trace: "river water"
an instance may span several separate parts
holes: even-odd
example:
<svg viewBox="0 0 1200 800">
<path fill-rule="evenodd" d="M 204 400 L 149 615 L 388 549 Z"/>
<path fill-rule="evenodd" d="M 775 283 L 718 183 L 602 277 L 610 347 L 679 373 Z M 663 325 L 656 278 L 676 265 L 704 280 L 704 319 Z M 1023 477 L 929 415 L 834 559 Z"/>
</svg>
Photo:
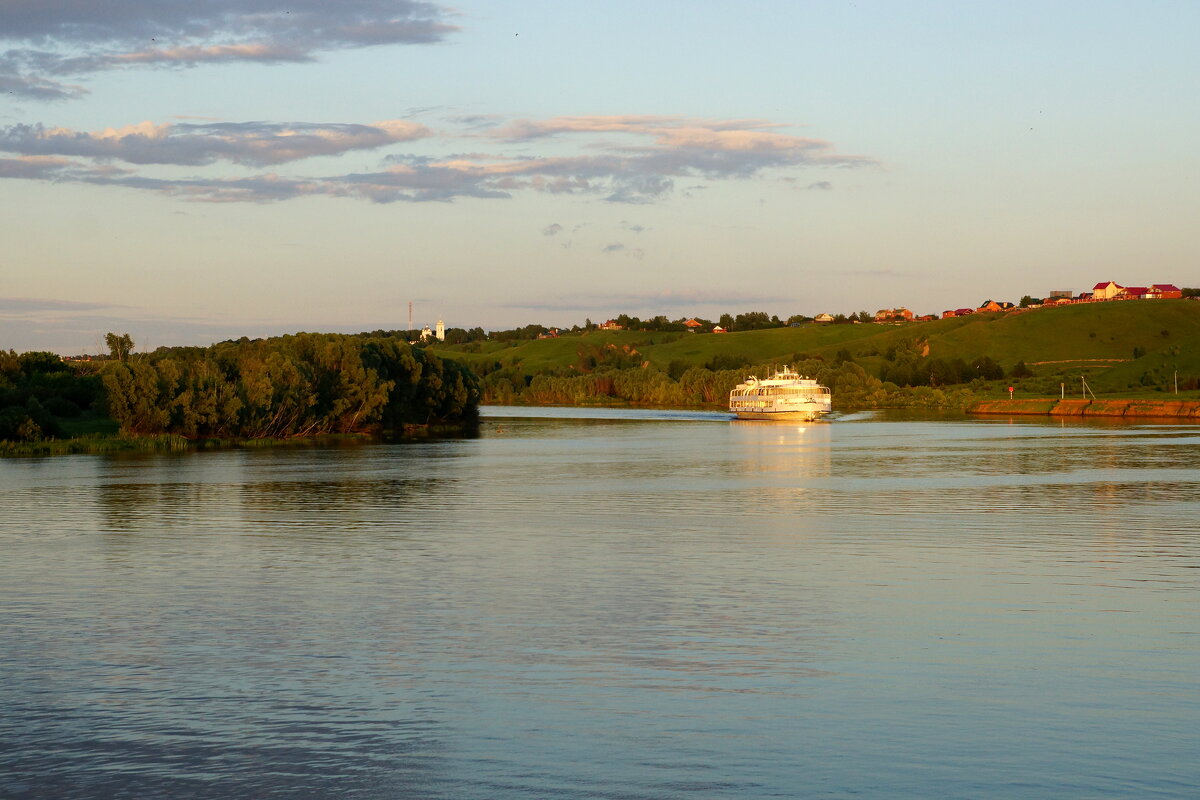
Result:
<svg viewBox="0 0 1200 800">
<path fill-rule="evenodd" d="M 861 413 L 810 425 L 730 422 L 723 414 L 490 408 L 479 437 L 411 444 L 0 460 L 0 796 L 8 798 L 320 798 L 1195 797 L 1200 790 L 1200 427 L 916 418 Z"/>
</svg>

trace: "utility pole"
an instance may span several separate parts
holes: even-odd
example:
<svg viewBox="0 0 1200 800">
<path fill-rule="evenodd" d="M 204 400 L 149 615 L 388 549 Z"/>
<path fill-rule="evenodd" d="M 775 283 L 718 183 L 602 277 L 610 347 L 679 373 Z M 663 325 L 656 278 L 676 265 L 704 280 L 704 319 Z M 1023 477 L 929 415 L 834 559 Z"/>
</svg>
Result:
<svg viewBox="0 0 1200 800">
<path fill-rule="evenodd" d="M 412 332 L 413 328 L 413 305 L 411 299 L 408 303 L 408 326 L 407 330 Z"/>
</svg>

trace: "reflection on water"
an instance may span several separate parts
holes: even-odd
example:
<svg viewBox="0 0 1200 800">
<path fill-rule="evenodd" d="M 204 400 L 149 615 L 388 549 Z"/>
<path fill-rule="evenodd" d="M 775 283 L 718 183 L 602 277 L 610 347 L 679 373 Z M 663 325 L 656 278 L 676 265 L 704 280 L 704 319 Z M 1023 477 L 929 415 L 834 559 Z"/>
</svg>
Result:
<svg viewBox="0 0 1200 800">
<path fill-rule="evenodd" d="M 725 414 L 689 412 L 488 408 L 479 438 L 343 448 L 8 460 L 0 463 L 0 754 L 0 795 L 16 797 L 188 796 L 193 797 L 748 797 L 861 794 L 892 797 L 1190 796 L 1197 782 L 1195 720 L 1200 709 L 1200 531 L 1200 430 L 1195 427 L 918 418 L 864 413 L 806 425 L 732 422 Z"/>
</svg>

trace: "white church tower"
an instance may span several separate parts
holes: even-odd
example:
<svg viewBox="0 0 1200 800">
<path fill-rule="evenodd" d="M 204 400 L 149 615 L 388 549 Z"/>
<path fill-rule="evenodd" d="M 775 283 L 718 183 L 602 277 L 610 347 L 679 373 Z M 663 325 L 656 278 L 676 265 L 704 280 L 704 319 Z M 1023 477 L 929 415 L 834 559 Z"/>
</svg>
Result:
<svg viewBox="0 0 1200 800">
<path fill-rule="evenodd" d="M 445 341 L 445 328 L 443 320 L 439 319 L 436 324 L 436 338 L 440 341 Z"/>
</svg>

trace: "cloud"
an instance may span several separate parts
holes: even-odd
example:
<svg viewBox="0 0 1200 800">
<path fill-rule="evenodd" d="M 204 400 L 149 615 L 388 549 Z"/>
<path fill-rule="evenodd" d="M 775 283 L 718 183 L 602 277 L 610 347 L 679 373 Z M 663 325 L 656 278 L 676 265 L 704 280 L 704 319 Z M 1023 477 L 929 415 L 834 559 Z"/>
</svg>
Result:
<svg viewBox="0 0 1200 800">
<path fill-rule="evenodd" d="M 614 253 L 624 251 L 626 247 L 623 243 L 612 243 L 605 246 L 601 249 L 601 252 L 606 253 Z"/>
<path fill-rule="evenodd" d="M 26 0 L 0 3 L 0 40 L 18 44 L 0 57 L 0 81 L 25 86 L 24 96 L 39 99 L 63 99 L 71 95 L 69 88 L 56 88 L 52 75 L 79 75 L 103 70 L 151 65 L 194 66 L 207 63 L 236 62 L 278 63 L 313 61 L 321 52 L 381 45 L 425 44 L 438 42 L 459 29 L 446 21 L 451 12 L 435 3 L 409 0 L 203 0 L 105 0 L 101 2 L 80 2 L 76 0 Z"/>
<path fill-rule="evenodd" d="M 369 124 L 251 123 L 169 123 L 157 125 L 148 121 L 115 129 L 89 132 L 22 124 L 0 129 L 0 150 L 32 156 L 72 156 L 99 159 L 117 159 L 133 164 L 205 165 L 220 160 L 253 166 L 271 165 L 317 156 L 336 155 L 355 150 L 372 149 L 431 136 L 431 131 L 423 125 L 398 119 Z"/>
<path fill-rule="evenodd" d="M 631 313 L 674 311 L 681 309 L 698 309 L 715 308 L 723 311 L 777 303 L 787 299 L 777 295 L 691 289 L 635 293 L 590 294 L 585 302 L 581 303 L 578 296 L 563 297 L 555 296 L 509 304 L 504 308 L 540 311 L 602 311 L 606 313 Z"/>
<path fill-rule="evenodd" d="M 90 302 L 81 302 L 47 298 L 0 297 L 0 317 L 20 316 L 50 311 L 84 311 L 114 308 L 115 304 Z"/>
<path fill-rule="evenodd" d="M 563 226 L 558 223 L 553 223 L 542 229 L 543 235 L 549 237 L 554 236 L 563 231 Z"/>
<path fill-rule="evenodd" d="M 0 158 L 0 178 L 18 178 L 51 180 L 63 172 L 65 166 L 71 164 L 67 159 L 47 157 L 23 157 L 19 158 Z"/>
<path fill-rule="evenodd" d="M 451 201 L 458 198 L 507 199 L 520 192 L 598 196 L 611 203 L 640 204 L 659 202 L 673 194 L 678 179 L 747 180 L 772 172 L 819 166 L 858 167 L 877 163 L 868 157 L 839 155 L 831 144 L 764 130 L 768 122 L 703 121 L 668 118 L 613 118 L 571 117 L 572 125 L 520 123 L 500 145 L 500 152 L 459 153 L 438 157 L 395 153 L 385 156 L 381 170 L 319 176 L 292 176 L 270 173 L 245 177 L 199 175 L 182 178 L 163 178 L 110 165 L 117 160 L 136 167 L 158 164 L 201 167 L 226 162 L 254 167 L 273 166 L 316 156 L 336 156 L 434 137 L 434 131 L 416 122 L 392 120 L 368 124 L 326 123 L 208 122 L 140 123 L 90 132 L 37 125 L 15 125 L 0 129 L 0 152 L 16 153 L 24 162 L 10 160 L 0 177 L 71 181 L 143 189 L 194 200 L 266 202 L 314 195 L 358 198 L 377 203 Z M 582 153 L 549 157 L 503 152 L 515 132 L 524 131 L 521 149 L 552 131 L 582 135 L 594 128 L 603 135 L 615 127 L 634 139 L 619 146 L 587 136 L 580 141 Z M 87 160 L 71 165 L 33 164 L 28 158 L 70 158 Z M 479 138 L 476 133 L 460 132 L 459 137 Z M 603 121 L 637 119 L 639 123 Z"/>
<path fill-rule="evenodd" d="M 103 337 L 106 332 L 130 332 L 135 342 L 135 352 L 145 352 L 165 344 L 187 344 L 204 345 L 226 339 L 275 335 L 304 329 L 311 326 L 300 323 L 272 323 L 253 320 L 236 321 L 198 318 L 161 317 L 137 308 L 122 307 L 122 312 L 96 312 L 85 309 L 49 309 L 16 317 L 0 313 L 0 342 L 4 342 L 4 347 L 22 351 L 47 349 L 66 355 L 107 353 Z"/>
<path fill-rule="evenodd" d="M 3 58 L 0 58 L 0 95 L 7 94 L 29 99 L 48 101 L 75 99 L 87 94 L 87 90 L 80 86 L 35 76 L 27 76 L 4 71 Z"/>
</svg>

